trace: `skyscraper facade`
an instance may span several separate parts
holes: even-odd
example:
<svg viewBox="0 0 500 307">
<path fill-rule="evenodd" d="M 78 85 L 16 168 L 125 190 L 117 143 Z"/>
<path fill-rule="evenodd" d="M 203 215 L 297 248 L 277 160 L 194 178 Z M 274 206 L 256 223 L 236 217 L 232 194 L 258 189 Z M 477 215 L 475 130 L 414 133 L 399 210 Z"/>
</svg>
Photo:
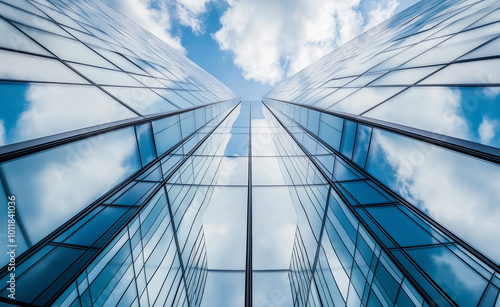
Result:
<svg viewBox="0 0 500 307">
<path fill-rule="evenodd" d="M 0 0 L 0 195 L 6 204 L 1 241 L 8 253 L 2 253 L 0 304 L 27 306 L 500 306 L 500 225 L 500 170 L 500 4 L 496 1 L 422 1 L 354 39 L 275 87 L 259 101 L 241 101 L 233 92 L 168 45 L 97 0 Z"/>
</svg>

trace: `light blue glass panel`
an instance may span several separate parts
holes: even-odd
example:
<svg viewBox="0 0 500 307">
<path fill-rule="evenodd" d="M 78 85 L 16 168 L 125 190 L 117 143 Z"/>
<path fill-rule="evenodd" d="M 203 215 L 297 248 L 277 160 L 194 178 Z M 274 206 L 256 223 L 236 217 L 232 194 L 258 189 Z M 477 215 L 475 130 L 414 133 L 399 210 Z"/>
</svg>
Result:
<svg viewBox="0 0 500 307">
<path fill-rule="evenodd" d="M 378 87 L 380 88 L 372 87 L 365 87 L 356 92 L 333 106 L 329 107 L 330 110 L 339 111 L 359 115 L 373 107 L 389 98 L 399 92 L 403 90 L 403 88 L 397 87 Z"/>
<path fill-rule="evenodd" d="M 248 156 L 249 140 L 249 135 L 245 133 L 233 133 L 235 134 L 226 135 L 223 142 L 219 148 L 216 153 L 217 155 L 232 156 Z"/>
<path fill-rule="evenodd" d="M 209 271 L 201 305 L 203 307 L 224 306 L 241 307 L 245 306 L 245 272 L 210 272 Z"/>
<path fill-rule="evenodd" d="M 500 233 L 500 229 L 496 221 L 500 218 L 500 210 L 496 204 L 499 198 L 498 189 L 493 183 L 500 180 L 500 168 L 496 165 L 454 152 L 391 133 L 374 129 L 366 169 L 370 174 L 411 203 L 429 215 L 439 223 L 477 248 L 496 262 L 500 262 L 500 251 L 491 233 Z"/>
<path fill-rule="evenodd" d="M 145 165 L 155 159 L 156 155 L 152 137 L 151 127 L 149 123 L 146 124 L 135 126 L 137 136 L 142 165 Z"/>
<path fill-rule="evenodd" d="M 252 174 L 253 178 L 252 181 L 253 185 L 284 185 L 285 183 L 280 167 L 278 158 L 274 157 L 252 157 L 252 168 L 253 166 Z"/>
<path fill-rule="evenodd" d="M 105 86 L 104 89 L 119 99 L 130 107 L 143 115 L 149 115 L 158 113 L 162 113 L 170 111 L 177 110 L 178 108 L 174 106 L 158 95 L 151 90 L 146 88 L 137 88 L 119 87 L 115 87 Z"/>
<path fill-rule="evenodd" d="M 367 158 L 368 150 L 371 136 L 371 132 L 372 128 L 359 123 L 356 136 L 356 141 L 352 160 L 361 167 L 364 168 L 365 163 Z"/>
<path fill-rule="evenodd" d="M 333 105 L 337 103 L 341 100 L 350 95 L 354 92 L 358 90 L 358 88 L 342 88 L 335 91 L 331 94 L 323 98 L 314 104 L 315 107 L 324 108 L 328 108 Z M 333 88 L 332 91 L 334 90 Z"/>
<path fill-rule="evenodd" d="M 0 22 L 0 46 L 6 48 L 34 53 L 44 55 L 50 56 L 50 53 L 49 53 L 24 34 L 15 28 L 6 21 L 2 19 Z"/>
<path fill-rule="evenodd" d="M 28 25 L 35 28 L 39 28 L 49 32 L 55 33 L 61 35 L 68 35 L 61 28 L 51 21 L 41 14 L 35 9 L 38 13 L 37 15 L 31 14 L 23 10 L 17 9 L 11 6 L 7 5 L 2 2 L 0 5 L 3 17 L 19 23 Z M 40 17 L 39 14 L 43 16 L 44 18 Z M 31 5 L 27 6 L 33 8 Z"/>
<path fill-rule="evenodd" d="M 173 104 L 181 108 L 187 108 L 192 107 L 195 105 L 185 99 L 174 91 L 173 90 L 159 89 L 155 89 L 153 90 Z"/>
<path fill-rule="evenodd" d="M 320 122 L 319 131 L 319 137 L 334 149 L 339 150 L 342 133 L 343 119 L 329 114 L 322 113 Z"/>
<path fill-rule="evenodd" d="M 384 75 L 373 82 L 369 85 L 412 85 L 418 81 L 426 77 L 443 66 L 434 66 L 432 67 L 419 68 L 409 69 L 397 70 L 389 72 L 389 73 Z"/>
<path fill-rule="evenodd" d="M 253 283 L 252 292 L 254 305 L 259 306 L 274 306 L 278 307 L 293 306 L 292 298 L 290 288 L 290 284 L 288 272 L 253 272 Z"/>
<path fill-rule="evenodd" d="M 220 185 L 239 185 L 248 186 L 248 157 L 223 157 L 223 158 L 217 172 L 217 180 L 215 184 Z M 214 178 L 206 178 L 211 182 Z"/>
<path fill-rule="evenodd" d="M 83 246 L 92 246 L 106 231 L 124 215 L 128 208 L 111 207 L 107 207 L 101 211 L 93 218 L 81 228 L 77 230 L 74 234 L 64 241 L 65 243 Z"/>
<path fill-rule="evenodd" d="M 244 270 L 246 262 L 246 241 L 247 233 L 246 229 L 247 213 L 247 188 L 237 187 L 215 187 L 211 192 L 212 194 L 207 208 L 203 215 L 203 226 L 207 252 L 207 259 L 209 268 L 214 269 L 223 269 Z"/>
<path fill-rule="evenodd" d="M 50 58 L 35 56 L 19 53 L 0 50 L 0 67 L 3 67 L 0 71 L 0 78 L 8 80 L 33 81 L 42 81 L 68 83 L 89 84 L 89 82 L 71 70 L 59 61 Z M 33 67 L 37 67 L 37 69 L 32 69 Z M 24 63 L 21 65 L 18 63 Z"/>
<path fill-rule="evenodd" d="M 104 69 L 86 65 L 74 64 L 73 63 L 69 65 L 95 83 L 99 85 L 129 86 L 139 87 L 143 85 L 128 74 L 120 71 L 108 69 Z"/>
<path fill-rule="evenodd" d="M 290 259 L 292 251 L 294 238 L 296 230 L 297 217 L 290 194 L 290 190 L 286 187 L 253 187 L 252 192 L 252 227 L 253 231 L 252 242 L 252 251 L 253 255 L 252 260 L 254 270 L 272 269 L 288 269 L 290 264 Z"/>
<path fill-rule="evenodd" d="M 63 85 L 28 83 L 12 83 L 0 82 L 0 130 L 4 131 L 3 137 L 0 138 L 0 146 L 78 129 L 138 116 L 99 89 L 89 86 Z M 68 96 L 73 98 L 68 100 Z"/>
<path fill-rule="evenodd" d="M 22 30 L 49 50 L 61 59 L 71 61 L 108 68 L 117 68 L 108 61 L 80 42 L 72 39 L 65 38 L 61 36 L 51 34 L 30 28 L 22 27 Z"/>
<path fill-rule="evenodd" d="M 182 139 L 181 132 L 179 117 L 178 114 L 174 116 L 168 117 L 160 120 L 154 121 L 152 123 L 157 154 L 161 155 L 170 149 Z"/>
<path fill-rule="evenodd" d="M 344 155 L 350 159 L 352 158 L 353 150 L 355 139 L 357 124 L 357 123 L 352 121 L 346 120 L 344 120 L 344 126 L 342 136 L 342 141 L 340 149 L 340 152 Z"/>
<path fill-rule="evenodd" d="M 370 117 L 429 131 L 484 144 L 500 148 L 500 87 L 419 87 L 410 89 L 404 92 L 369 112 L 365 115 Z"/>
</svg>

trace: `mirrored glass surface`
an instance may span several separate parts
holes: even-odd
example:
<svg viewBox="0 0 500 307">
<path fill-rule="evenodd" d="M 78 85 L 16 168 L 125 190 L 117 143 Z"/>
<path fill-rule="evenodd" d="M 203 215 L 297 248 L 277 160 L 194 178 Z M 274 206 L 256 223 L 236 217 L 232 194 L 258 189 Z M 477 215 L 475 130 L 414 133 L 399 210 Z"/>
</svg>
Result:
<svg viewBox="0 0 500 307">
<path fill-rule="evenodd" d="M 94 87 L 88 86 L 66 85 L 31 83 L 16 83 L 0 82 L 0 128 L 3 132 L 0 139 L 0 146 L 33 139 L 120 120 L 136 117 L 137 115 L 102 91 Z"/>
<path fill-rule="evenodd" d="M 500 148 L 500 140 L 499 136 L 500 130 L 500 87 L 414 87 L 400 94 L 365 114 L 366 116 L 450 136 Z"/>
<path fill-rule="evenodd" d="M 279 158 L 273 157 L 252 157 L 252 174 L 253 178 L 252 181 L 253 185 L 284 185 L 285 183 L 280 166 L 279 162 Z"/>
<path fill-rule="evenodd" d="M 260 306 L 293 306 L 293 300 L 291 293 L 289 277 L 288 272 L 253 272 L 253 279 L 254 284 L 253 291 L 253 301 L 255 305 Z"/>
<path fill-rule="evenodd" d="M 246 261 L 246 242 L 247 234 L 246 229 L 247 213 L 247 188 L 231 187 L 215 187 L 207 208 L 203 215 L 203 226 L 207 252 L 207 260 L 209 269 L 236 270 L 244 270 Z"/>
<path fill-rule="evenodd" d="M 103 88 L 124 103 L 141 114 L 144 115 L 148 115 L 176 110 L 179 109 L 174 106 L 158 95 L 151 90 L 150 89 L 133 87 L 115 87 L 105 86 Z"/>
<path fill-rule="evenodd" d="M 19 159 L 3 163 L 1 167 L 11 191 L 18 197 L 17 209 L 26 226 L 26 230 L 32 242 L 36 243 L 83 209 L 114 186 L 139 169 L 140 165 L 135 136 L 133 128 L 126 128 L 63 146 Z"/>
<path fill-rule="evenodd" d="M 500 169 L 496 165 L 434 146 L 423 143 L 390 133 L 374 129 L 366 170 L 377 179 L 447 228 L 480 250 L 496 262 L 500 262 L 500 252 L 491 233 L 500 233 L 497 221 L 500 217 L 500 211 L 495 204 L 500 197 L 496 184 L 500 178 Z"/>
<path fill-rule="evenodd" d="M 241 307 L 245 306 L 245 272 L 209 272 L 207 279 L 206 287 L 201 304 L 202 307 L 223 306 L 230 306 Z"/>
<path fill-rule="evenodd" d="M 253 266 L 253 270 L 276 269 L 288 269 L 290 265 L 291 254 L 296 230 L 297 216 L 290 194 L 293 193 L 288 187 L 252 187 L 252 225 L 253 232 L 252 236 Z"/>
<path fill-rule="evenodd" d="M 0 67 L 3 67 L 0 71 L 0 78 L 6 80 L 31 81 L 59 82 L 66 83 L 89 84 L 88 81 L 81 77 L 59 61 L 49 58 L 34 56 L 26 54 L 10 52 L 4 50 L 0 50 Z M 19 63 L 23 63 L 23 65 L 19 65 Z M 37 67 L 37 69 L 33 69 L 33 67 Z"/>
</svg>

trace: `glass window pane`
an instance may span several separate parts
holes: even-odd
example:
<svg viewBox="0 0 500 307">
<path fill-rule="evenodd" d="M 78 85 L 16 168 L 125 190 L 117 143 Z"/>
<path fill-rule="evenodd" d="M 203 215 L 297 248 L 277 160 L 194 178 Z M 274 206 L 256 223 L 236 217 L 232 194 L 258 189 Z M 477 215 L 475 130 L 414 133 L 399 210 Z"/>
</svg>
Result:
<svg viewBox="0 0 500 307">
<path fill-rule="evenodd" d="M 277 157 L 252 157 L 252 181 L 253 185 L 284 185 L 285 183 Z"/>
<path fill-rule="evenodd" d="M 182 139 L 180 125 L 179 116 L 177 115 L 154 121 L 153 120 L 152 124 L 156 146 L 157 155 L 161 155 L 170 149 Z"/>
<path fill-rule="evenodd" d="M 139 169 L 140 165 L 134 132 L 132 128 L 127 128 L 73 143 L 1 164 L 8 184 L 18 200 L 17 208 L 32 242 L 36 243 L 90 204 L 117 184 Z"/>
<path fill-rule="evenodd" d="M 358 90 L 358 88 L 342 88 L 337 90 L 333 88 L 332 89 L 333 93 L 323 98 L 314 104 L 315 107 L 322 108 L 328 108 L 334 104 L 338 102 L 354 92 Z"/>
<path fill-rule="evenodd" d="M 145 88 L 137 88 L 115 87 L 111 87 L 107 86 L 102 88 L 108 91 L 113 95 L 129 106 L 143 115 L 148 115 L 176 110 L 177 108 L 155 93 L 149 89 Z"/>
<path fill-rule="evenodd" d="M 361 205 L 368 204 L 386 203 L 390 201 L 385 197 L 378 191 L 366 182 L 364 181 L 356 181 L 352 182 L 342 182 L 341 185 L 358 201 Z"/>
<path fill-rule="evenodd" d="M 285 270 L 289 268 L 296 228 L 297 216 L 288 187 L 253 187 L 252 192 L 252 224 L 253 234 L 252 238 L 253 258 L 253 270 L 276 269 L 283 269 Z"/>
<path fill-rule="evenodd" d="M 404 89 L 400 87 L 375 87 L 371 88 L 369 87 L 365 87 L 336 104 L 329 108 L 330 109 L 336 111 L 340 111 L 349 113 L 357 115 L 361 114 L 366 111 L 396 94 Z"/>
<path fill-rule="evenodd" d="M 79 229 L 72 235 L 67 239 L 64 242 L 68 244 L 73 244 L 83 246 L 92 246 L 105 232 L 125 214 L 125 212 L 129 210 L 128 208 L 111 207 L 107 207 L 101 211 L 95 216 L 87 223 L 83 227 Z"/>
<path fill-rule="evenodd" d="M 148 122 L 147 124 L 139 125 L 135 127 L 136 131 L 136 136 L 137 136 L 142 165 L 145 165 L 155 159 L 156 155 L 154 146 L 152 138 L 151 126 Z"/>
<path fill-rule="evenodd" d="M 0 111 L 0 127 L 5 132 L 3 140 L 4 144 L 9 144 L 88 127 L 119 120 L 136 117 L 137 115 L 102 91 L 94 87 L 87 86 L 23 83 L 12 83 L 0 82 Z"/>
<path fill-rule="evenodd" d="M 449 294 L 458 305 L 463 306 L 476 306 L 479 302 L 480 298 L 487 286 L 487 281 L 480 276 L 448 249 L 442 246 L 426 248 L 412 249 L 405 250 L 417 263 L 443 290 Z"/>
<path fill-rule="evenodd" d="M 271 306 L 278 307 L 293 306 L 292 292 L 290 288 L 291 287 L 288 272 L 253 272 L 253 278 L 252 289 L 253 301 L 256 306 Z"/>
<path fill-rule="evenodd" d="M 0 78 L 8 80 L 33 81 L 40 81 L 66 83 L 70 83 L 89 84 L 89 82 L 82 78 L 59 61 L 52 59 L 43 57 L 33 56 L 25 54 L 0 50 L 0 67 L 3 67 L 0 71 Z M 37 69 L 33 69 L 33 67 L 37 67 Z M 21 65 L 18 63 L 24 63 Z"/>
<path fill-rule="evenodd" d="M 77 260 L 84 252 L 83 250 L 61 247 L 57 247 L 41 260 L 41 262 L 16 280 L 16 296 L 22 297 L 24 301 L 30 302 L 36 298 L 44 288 L 37 286 L 41 284 L 47 285 L 57 280 L 63 272 L 76 262 Z"/>
<path fill-rule="evenodd" d="M 35 28 L 40 28 L 46 31 L 62 35 L 68 35 L 61 28 L 47 18 L 43 18 L 38 15 L 28 13 L 28 12 L 18 9 L 0 2 L 0 11 L 2 12 L 2 16 L 15 22 L 23 24 L 28 25 Z M 15 24 L 19 27 L 20 25 Z"/>
<path fill-rule="evenodd" d="M 360 124 L 359 123 L 357 131 L 355 147 L 353 155 L 353 161 L 357 164 L 363 169 L 367 158 L 368 150 L 371 137 L 371 127 Z"/>
<path fill-rule="evenodd" d="M 342 141 L 340 149 L 341 153 L 350 159 L 352 158 L 354 144 L 356 132 L 357 124 L 358 123 L 347 120 L 344 120 L 344 126 L 342 136 Z"/>
<path fill-rule="evenodd" d="M 141 86 L 143 85 L 126 73 L 109 69 L 104 69 L 85 65 L 73 64 L 73 63 L 69 65 L 94 82 L 99 85 L 106 85 L 129 86 Z"/>
<path fill-rule="evenodd" d="M 416 82 L 420 80 L 434 72 L 443 66 L 435 66 L 431 67 L 419 68 L 399 70 L 392 71 L 371 83 L 370 85 L 412 85 Z"/>
<path fill-rule="evenodd" d="M 203 216 L 203 225 L 207 255 L 208 265 L 210 269 L 244 270 L 246 265 L 246 243 L 247 233 L 246 229 L 247 213 L 247 188 L 227 187 L 215 187 L 207 208 Z"/>
<path fill-rule="evenodd" d="M 403 247 L 407 246 L 430 245 L 440 243 L 423 229 L 413 220 L 407 216 L 395 206 L 389 206 L 387 207 L 367 208 L 368 213 L 374 218 L 389 235 L 393 237 L 398 244 Z"/>
<path fill-rule="evenodd" d="M 23 27 L 23 30 L 30 36 L 61 59 L 71 61 L 108 68 L 112 69 L 116 67 L 82 43 L 78 41 L 51 34 L 30 28 Z"/>
<path fill-rule="evenodd" d="M 500 263 L 500 251 L 495 237 L 490 233 L 499 233 L 500 229 L 497 222 L 500 217 L 500 208 L 496 205 L 499 198 L 497 185 L 492 183 L 500 181 L 500 168 L 495 165 L 451 151 L 391 133 L 373 129 L 372 141 L 366 169 L 370 174 L 414 205 L 431 216 L 436 221 L 480 250 L 495 261 Z"/>
<path fill-rule="evenodd" d="M 206 285 L 201 304 L 202 307 L 224 306 L 241 307 L 245 306 L 245 273 L 237 272 L 209 272 L 207 278 Z"/>
<path fill-rule="evenodd" d="M 11 25 L 6 21 L 2 19 L 0 22 L 0 46 L 16 50 L 29 52 L 43 55 L 50 56 L 50 53 L 45 50 L 28 37 L 23 33 Z"/>
<path fill-rule="evenodd" d="M 190 102 L 179 95 L 174 91 L 169 89 L 154 89 L 155 93 L 156 92 L 161 96 L 166 99 L 173 104 L 179 107 L 180 108 L 187 108 L 192 107 L 195 105 Z"/>
<path fill-rule="evenodd" d="M 248 157 L 223 157 L 218 169 L 216 185 L 241 185 L 248 186 Z M 212 178 L 209 179 L 212 180 Z"/>
<path fill-rule="evenodd" d="M 130 190 L 125 191 L 118 199 L 113 201 L 113 204 L 118 205 L 126 205 L 128 206 L 139 205 L 137 202 L 146 195 L 150 194 L 152 191 L 152 189 L 155 185 L 155 183 L 145 182 L 138 182 L 129 189 Z"/>
<path fill-rule="evenodd" d="M 486 60 L 452 64 L 448 66 L 422 81 L 420 84 L 475 84 L 486 85 L 491 83 L 496 84 L 500 83 L 500 59 L 494 59 L 492 60 Z"/>
</svg>

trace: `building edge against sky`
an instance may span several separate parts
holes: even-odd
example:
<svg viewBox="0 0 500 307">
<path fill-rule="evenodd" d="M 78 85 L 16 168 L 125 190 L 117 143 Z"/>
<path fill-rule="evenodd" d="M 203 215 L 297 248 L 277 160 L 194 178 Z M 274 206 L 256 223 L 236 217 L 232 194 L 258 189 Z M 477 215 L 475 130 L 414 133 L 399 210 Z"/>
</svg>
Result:
<svg viewBox="0 0 500 307">
<path fill-rule="evenodd" d="M 413 6 L 343 46 L 277 86 L 259 102 L 240 102 L 234 93 L 177 52 L 98 1 L 0 1 L 0 48 L 2 104 L 0 162 L 1 195 L 16 195 L 16 301 L 9 300 L 9 283 L 0 290 L 1 303 L 66 306 L 92 305 L 283 306 L 387 306 L 498 306 L 500 252 L 497 242 L 499 160 L 498 125 L 500 5 L 494 1 L 426 1 Z M 9 273 L 7 265 L 0 274 L 5 280 Z M 7 233 L 2 232 L 2 244 L 7 245 Z M 11 260 L 4 254 L 3 266 Z"/>
</svg>

